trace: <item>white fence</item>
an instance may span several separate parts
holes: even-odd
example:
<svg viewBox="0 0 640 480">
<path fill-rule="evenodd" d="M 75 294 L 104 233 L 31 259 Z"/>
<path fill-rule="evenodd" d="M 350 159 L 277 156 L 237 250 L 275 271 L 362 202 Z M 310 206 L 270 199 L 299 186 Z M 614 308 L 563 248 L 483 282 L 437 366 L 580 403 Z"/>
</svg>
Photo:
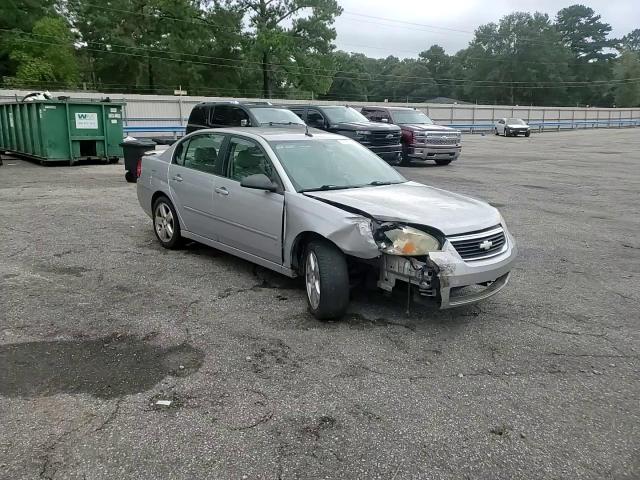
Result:
<svg viewBox="0 0 640 480">
<path fill-rule="evenodd" d="M 414 107 L 422 111 L 439 124 L 452 126 L 467 132 L 485 131 L 493 129 L 495 120 L 505 117 L 515 117 L 524 119 L 535 129 L 542 131 L 581 128 L 603 128 L 640 126 L 640 108 L 595 108 L 482 105 L 456 104 L 418 104 L 388 103 L 389 106 L 407 106 Z M 76 91 L 72 92 L 51 92 L 54 97 L 63 95 L 76 99 L 100 99 L 108 97 L 113 101 L 126 102 L 124 123 L 126 132 L 142 136 L 167 135 L 178 136 L 182 134 L 193 106 L 202 101 L 259 101 L 264 99 L 248 98 L 175 96 L 99 93 L 93 92 Z M 14 101 L 31 92 L 19 90 L 0 90 L 0 101 Z M 287 100 L 269 99 L 273 104 L 308 104 L 309 100 Z M 372 104 L 361 102 L 348 102 L 350 106 L 357 108 Z M 318 104 L 343 104 L 347 102 L 328 101 L 314 101 Z"/>
</svg>

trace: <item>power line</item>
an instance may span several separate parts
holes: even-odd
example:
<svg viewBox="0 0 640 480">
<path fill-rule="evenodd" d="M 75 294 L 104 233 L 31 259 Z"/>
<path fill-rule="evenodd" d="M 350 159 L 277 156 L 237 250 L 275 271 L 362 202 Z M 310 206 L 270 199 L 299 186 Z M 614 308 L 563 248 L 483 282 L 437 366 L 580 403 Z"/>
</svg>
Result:
<svg viewBox="0 0 640 480">
<path fill-rule="evenodd" d="M 476 87 L 485 87 L 489 88 L 509 86 L 514 86 L 522 88 L 539 88 L 544 84 L 551 84 L 548 88 L 555 88 L 561 86 L 583 86 L 597 84 L 626 83 L 640 80 L 640 77 L 622 80 L 567 81 L 546 81 L 534 82 L 532 86 L 530 81 L 477 80 L 465 79 L 441 78 L 427 82 L 418 82 L 406 81 L 412 79 L 425 80 L 423 76 L 406 76 L 390 74 L 375 74 L 337 70 L 346 74 L 355 74 L 357 77 L 342 76 L 338 73 L 331 75 L 326 75 L 326 70 L 317 68 L 271 63 L 271 67 L 278 66 L 285 68 L 298 68 L 311 71 L 313 73 L 297 73 L 301 76 L 309 76 L 333 79 L 364 81 L 371 81 L 371 77 L 387 77 L 393 79 L 402 79 L 395 83 L 419 86 L 430 86 L 434 84 L 442 86 L 462 86 L 470 84 Z M 191 54 L 185 54 L 181 52 L 147 48 L 101 42 L 88 42 L 111 47 L 139 50 L 164 54 L 185 55 L 220 60 L 231 63 L 226 64 L 153 56 L 86 47 L 81 47 L 87 50 L 102 53 L 134 57 L 147 58 L 193 64 L 223 67 L 244 70 L 247 63 L 261 66 L 261 62 L 230 59 L 226 58 Z M 24 35 L 59 39 L 59 37 L 1 28 L 0 30 Z M 23 39 L 23 41 L 42 44 L 51 44 L 51 42 L 43 42 Z M 279 73 L 279 70 L 267 69 L 273 73 Z M 442 84 L 438 82 L 455 82 Z M 235 63 L 243 66 L 233 65 Z"/>
</svg>

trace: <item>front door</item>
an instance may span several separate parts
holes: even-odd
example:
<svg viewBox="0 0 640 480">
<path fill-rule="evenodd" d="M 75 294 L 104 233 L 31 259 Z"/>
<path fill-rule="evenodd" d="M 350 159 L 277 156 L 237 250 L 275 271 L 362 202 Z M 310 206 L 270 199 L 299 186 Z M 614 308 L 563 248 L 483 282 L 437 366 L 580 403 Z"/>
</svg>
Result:
<svg viewBox="0 0 640 480">
<path fill-rule="evenodd" d="M 280 181 L 268 156 L 256 141 L 244 137 L 232 136 L 229 141 L 227 150 L 226 177 L 217 177 L 214 195 L 216 222 L 216 230 L 220 242 L 248 253 L 278 264 L 282 265 L 282 233 L 284 201 L 283 194 L 241 187 L 240 182 L 246 176 L 263 173 L 278 184 Z"/>
<path fill-rule="evenodd" d="M 211 239 L 216 240 L 214 225 L 214 192 L 216 175 L 222 174 L 223 157 L 220 151 L 225 138 L 224 134 L 198 134 L 190 137 L 177 146 L 172 163 L 169 170 L 169 184 L 174 202 L 183 223 L 183 228 L 188 231 Z"/>
</svg>

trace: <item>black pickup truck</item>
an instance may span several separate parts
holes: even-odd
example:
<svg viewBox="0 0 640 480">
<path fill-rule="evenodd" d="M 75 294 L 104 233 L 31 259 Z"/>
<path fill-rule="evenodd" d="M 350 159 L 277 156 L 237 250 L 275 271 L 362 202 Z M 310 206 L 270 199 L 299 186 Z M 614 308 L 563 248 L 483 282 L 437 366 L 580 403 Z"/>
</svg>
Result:
<svg viewBox="0 0 640 480">
<path fill-rule="evenodd" d="M 401 159 L 402 150 L 401 139 L 401 130 L 398 126 L 372 122 L 353 108 L 346 106 L 312 105 L 287 105 L 289 109 L 301 118 L 308 126 L 352 138 L 368 148 L 382 158 L 391 163 L 398 163 Z"/>
</svg>

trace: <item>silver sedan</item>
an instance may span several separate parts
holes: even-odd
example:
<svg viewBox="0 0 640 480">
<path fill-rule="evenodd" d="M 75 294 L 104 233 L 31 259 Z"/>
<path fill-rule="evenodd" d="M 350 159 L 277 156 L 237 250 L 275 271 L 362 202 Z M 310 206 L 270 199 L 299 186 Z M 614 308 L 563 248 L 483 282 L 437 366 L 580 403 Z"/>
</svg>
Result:
<svg viewBox="0 0 640 480">
<path fill-rule="evenodd" d="M 199 130 L 185 137 L 161 154 L 142 157 L 137 190 L 140 205 L 153 221 L 156 237 L 165 248 L 177 248 L 183 239 L 191 239 L 227 252 L 291 277 L 302 276 L 305 282 L 309 309 L 319 320 L 343 316 L 349 301 L 350 274 L 373 275 L 380 289 L 391 291 L 400 284 L 408 285 L 416 300 L 437 301 L 442 309 L 472 303 L 496 293 L 506 285 L 516 254 L 515 244 L 499 211 L 484 202 L 407 180 L 377 156 L 353 140 L 316 130 L 253 128 Z"/>
<path fill-rule="evenodd" d="M 502 118 L 495 122 L 494 131 L 495 135 L 513 136 L 517 136 L 521 134 L 526 137 L 530 136 L 531 131 L 530 127 L 524 120 L 516 118 Z"/>
</svg>

